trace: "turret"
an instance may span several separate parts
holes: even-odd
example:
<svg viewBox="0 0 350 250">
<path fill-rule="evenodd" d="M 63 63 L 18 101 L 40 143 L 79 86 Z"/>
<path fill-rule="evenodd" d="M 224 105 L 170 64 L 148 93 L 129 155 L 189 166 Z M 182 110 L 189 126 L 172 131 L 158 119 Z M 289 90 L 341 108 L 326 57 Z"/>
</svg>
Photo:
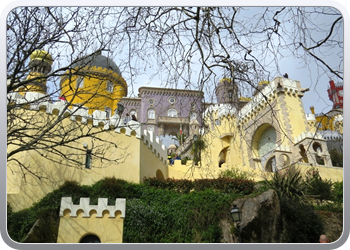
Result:
<svg viewBox="0 0 350 250">
<path fill-rule="evenodd" d="M 51 55 L 47 52 L 43 50 L 35 50 L 30 56 L 30 60 L 29 65 L 30 71 L 27 77 L 27 84 L 19 89 L 19 92 L 24 96 L 27 101 L 31 101 L 40 99 L 45 97 L 47 89 L 46 82 L 47 84 L 47 76 L 51 71 L 51 66 L 53 62 Z"/>
<path fill-rule="evenodd" d="M 114 114 L 119 102 L 121 98 L 127 96 L 127 85 L 125 80 L 124 80 L 118 67 L 110 58 L 103 56 L 99 51 L 89 56 L 80 59 L 70 67 L 73 69 L 67 71 L 61 79 L 61 95 L 74 106 L 78 107 L 83 106 L 88 109 L 89 114 L 92 114 L 95 110 L 106 111 L 107 117 L 108 119 Z"/>
<path fill-rule="evenodd" d="M 223 78 L 215 89 L 216 99 L 217 97 L 217 103 L 225 103 L 238 104 L 238 88 L 236 84 L 233 79 L 227 78 Z"/>
<path fill-rule="evenodd" d="M 342 109 L 343 107 L 343 84 L 335 84 L 333 80 L 330 80 L 329 85 L 330 83 L 330 86 L 328 90 L 327 90 L 329 98 L 333 103 L 333 109 Z"/>
</svg>

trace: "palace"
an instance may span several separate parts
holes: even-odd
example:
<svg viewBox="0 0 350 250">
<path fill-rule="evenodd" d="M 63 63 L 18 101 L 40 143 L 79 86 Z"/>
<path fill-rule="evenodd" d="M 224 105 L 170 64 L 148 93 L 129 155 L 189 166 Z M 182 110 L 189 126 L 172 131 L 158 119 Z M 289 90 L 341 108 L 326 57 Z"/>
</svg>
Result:
<svg viewBox="0 0 350 250">
<path fill-rule="evenodd" d="M 138 183 L 142 182 L 144 177 L 169 178 L 215 178 L 223 170 L 236 168 L 253 173 L 256 180 L 264 178 L 266 174 L 291 166 L 297 166 L 304 170 L 315 166 L 323 177 L 335 181 L 343 179 L 343 169 L 332 166 L 326 140 L 318 126 L 323 123 L 314 113 L 306 114 L 303 107 L 302 98 L 307 89 L 302 88 L 301 82 L 284 77 L 277 77 L 270 82 L 257 83 L 257 92 L 249 98 L 238 96 L 238 87 L 233 79 L 223 78 L 214 90 L 218 102 L 213 104 L 204 103 L 204 92 L 196 90 L 171 89 L 148 87 L 141 87 L 137 98 L 128 97 L 127 85 L 117 65 L 110 59 L 98 53 L 80 60 L 62 75 L 60 83 L 61 90 L 59 100 L 53 101 L 47 97 L 45 76 L 50 72 L 53 58 L 43 50 L 32 53 L 30 64 L 31 71 L 27 78 L 27 85 L 8 95 L 8 104 L 28 104 L 14 112 L 31 118 L 44 127 L 46 122 L 57 119 L 50 140 L 60 140 L 64 137 L 73 139 L 65 145 L 56 147 L 63 157 L 58 158 L 53 152 L 42 149 L 21 152 L 13 156 L 20 161 L 24 161 L 28 167 L 23 168 L 10 158 L 7 167 L 7 193 L 8 201 L 15 211 L 27 208 L 68 180 L 90 185 L 106 177 L 115 177 Z M 162 142 L 167 136 L 175 136 L 179 134 L 183 136 L 173 150 L 188 161 L 177 160 L 170 166 L 168 159 L 168 148 Z M 327 120 L 328 128 L 340 135 L 343 133 L 343 115 L 337 104 L 332 112 L 336 112 L 332 120 Z M 84 211 L 86 216 L 96 221 L 99 216 L 93 216 L 86 211 L 103 211 L 107 208 L 106 201 L 102 199 L 97 208 L 91 208 L 85 199 L 74 211 Z M 63 198 L 61 207 L 62 225 L 69 225 L 64 206 L 72 212 L 73 205 L 69 199 Z M 79 242 L 83 231 L 67 239 L 69 230 L 64 234 L 60 227 L 59 238 L 60 242 Z M 124 212 L 125 200 L 119 200 L 119 209 L 107 207 L 111 211 L 110 217 L 123 218 Z M 203 141 L 204 147 L 199 149 L 196 156 L 198 161 L 194 161 L 193 146 L 197 140 Z M 95 136 L 76 136 L 74 129 L 88 131 Z M 103 242 L 121 242 L 122 238 L 117 236 L 116 240 L 106 238 Z M 119 221 L 109 226 L 123 228 Z M 8 145 L 8 151 L 15 150 L 16 145 Z M 103 151 L 103 157 L 99 158 L 94 156 Z M 33 173 L 40 173 L 41 178 L 37 178 Z M 76 219 L 77 227 L 83 223 Z M 21 121 L 17 121 L 16 126 L 21 126 Z M 106 218 L 100 213 L 101 220 Z M 73 162 L 75 166 L 66 166 Z"/>
</svg>

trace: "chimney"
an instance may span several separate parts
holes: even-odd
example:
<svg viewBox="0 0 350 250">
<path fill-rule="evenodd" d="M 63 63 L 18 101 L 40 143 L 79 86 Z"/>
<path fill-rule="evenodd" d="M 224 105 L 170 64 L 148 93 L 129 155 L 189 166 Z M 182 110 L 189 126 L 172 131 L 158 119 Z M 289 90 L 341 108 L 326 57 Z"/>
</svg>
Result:
<svg viewBox="0 0 350 250">
<path fill-rule="evenodd" d="M 315 114 L 314 107 L 315 106 L 310 106 L 311 113 L 314 114 Z"/>
</svg>

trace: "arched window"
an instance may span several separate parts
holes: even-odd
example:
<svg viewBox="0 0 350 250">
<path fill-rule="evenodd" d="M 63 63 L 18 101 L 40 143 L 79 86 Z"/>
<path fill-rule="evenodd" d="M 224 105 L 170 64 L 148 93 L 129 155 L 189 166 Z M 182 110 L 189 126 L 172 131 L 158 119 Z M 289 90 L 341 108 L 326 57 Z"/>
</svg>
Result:
<svg viewBox="0 0 350 250">
<path fill-rule="evenodd" d="M 105 109 L 106 114 L 106 118 L 110 118 L 111 116 L 112 111 L 111 108 L 107 107 Z"/>
<path fill-rule="evenodd" d="M 153 109 L 149 109 L 148 112 L 148 119 L 155 119 L 155 110 Z"/>
<path fill-rule="evenodd" d="M 266 171 L 268 172 L 272 172 L 272 173 L 276 172 L 276 159 L 277 158 L 273 157 L 270 159 L 269 160 L 266 165 Z"/>
<path fill-rule="evenodd" d="M 178 116 L 177 111 L 176 109 L 169 109 L 168 112 L 168 116 L 171 117 L 177 117 Z"/>
<path fill-rule="evenodd" d="M 134 109 L 130 111 L 130 115 L 132 119 L 133 117 L 134 115 L 137 120 L 137 114 L 136 109 L 135 111 Z"/>
<path fill-rule="evenodd" d="M 299 152 L 302 157 L 302 161 L 305 163 L 309 163 L 308 159 L 304 145 L 299 145 Z"/>
<path fill-rule="evenodd" d="M 271 126 L 270 126 L 262 133 L 258 144 L 258 149 L 259 157 L 262 157 L 273 150 L 274 150 L 276 142 L 276 133 L 275 129 Z"/>
</svg>

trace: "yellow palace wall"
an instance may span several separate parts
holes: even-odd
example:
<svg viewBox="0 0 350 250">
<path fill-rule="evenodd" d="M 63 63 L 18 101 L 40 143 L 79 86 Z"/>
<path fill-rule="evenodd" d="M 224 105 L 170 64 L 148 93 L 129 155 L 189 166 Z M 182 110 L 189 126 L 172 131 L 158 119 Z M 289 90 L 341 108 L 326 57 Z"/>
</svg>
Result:
<svg viewBox="0 0 350 250">
<path fill-rule="evenodd" d="M 137 138 L 136 133 L 125 134 L 125 129 L 121 129 L 121 133 L 113 131 L 103 131 L 98 134 L 99 140 L 94 140 L 90 137 L 82 138 L 70 143 L 72 148 L 61 147 L 56 148 L 64 155 L 69 156 L 76 154 L 75 159 L 79 164 L 69 166 L 60 158 L 46 152 L 42 157 L 38 152 L 28 151 L 14 155 L 17 159 L 25 162 L 31 172 L 41 177 L 40 179 L 24 170 L 25 176 L 23 176 L 22 170 L 9 159 L 7 167 L 7 187 L 8 201 L 16 212 L 17 211 L 28 207 L 42 198 L 48 193 L 56 189 L 66 181 L 75 181 L 82 185 L 91 185 L 106 177 L 113 177 L 122 179 L 136 183 L 140 183 L 144 177 L 156 177 L 158 168 L 162 172 L 165 178 L 167 177 L 166 165 L 157 156 L 159 152 L 156 154 L 146 146 L 141 138 Z M 85 155 L 84 142 L 90 149 L 93 143 L 93 150 L 101 147 L 105 147 L 103 152 L 106 159 L 118 159 L 116 162 L 96 159 L 92 158 L 92 168 L 85 168 Z M 111 141 L 117 145 L 117 148 L 113 146 L 106 147 L 106 141 Z M 101 128 L 92 128 L 91 132 L 101 130 Z M 63 123 L 76 123 L 68 119 Z M 150 141 L 149 146 L 153 145 Z M 48 159 L 53 159 L 57 162 Z"/>
</svg>

